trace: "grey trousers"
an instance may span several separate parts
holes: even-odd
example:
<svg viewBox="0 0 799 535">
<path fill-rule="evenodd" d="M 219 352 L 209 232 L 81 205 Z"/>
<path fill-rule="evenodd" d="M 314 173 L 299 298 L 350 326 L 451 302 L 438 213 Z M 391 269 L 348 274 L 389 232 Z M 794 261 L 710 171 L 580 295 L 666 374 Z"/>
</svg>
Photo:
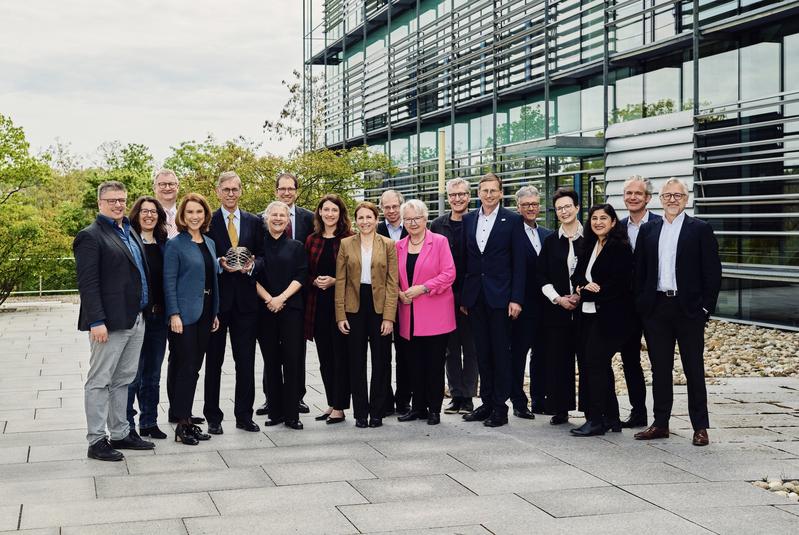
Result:
<svg viewBox="0 0 799 535">
<path fill-rule="evenodd" d="M 108 332 L 108 341 L 104 343 L 90 341 L 91 356 L 89 370 L 85 386 L 85 410 L 87 422 L 87 440 L 90 445 L 106 437 L 106 424 L 112 440 L 124 439 L 130 432 L 127 416 L 128 385 L 135 379 L 145 328 L 143 316 L 139 314 L 132 329 L 112 331 Z"/>
<path fill-rule="evenodd" d="M 475 397 L 477 393 L 478 376 L 477 355 L 472 332 L 468 317 L 456 308 L 455 314 L 456 318 L 456 330 L 450 333 L 447 347 L 446 362 L 446 373 L 450 394 L 452 398 L 460 397 L 467 398 Z"/>
</svg>

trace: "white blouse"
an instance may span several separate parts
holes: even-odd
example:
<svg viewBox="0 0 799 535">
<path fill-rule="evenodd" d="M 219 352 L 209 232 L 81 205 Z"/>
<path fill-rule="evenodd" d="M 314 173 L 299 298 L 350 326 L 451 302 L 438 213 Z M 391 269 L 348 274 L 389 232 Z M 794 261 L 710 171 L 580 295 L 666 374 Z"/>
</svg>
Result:
<svg viewBox="0 0 799 535">
<path fill-rule="evenodd" d="M 361 244 L 361 273 L 360 280 L 361 284 L 367 284 L 371 285 L 371 273 L 372 253 L 372 249 L 365 249 Z"/>
<path fill-rule="evenodd" d="M 598 241 L 596 243 L 586 268 L 585 277 L 588 282 L 593 282 L 591 271 L 595 261 L 599 254 L 601 250 Z M 582 302 L 582 312 L 592 314 L 597 312 L 595 302 Z"/>
</svg>

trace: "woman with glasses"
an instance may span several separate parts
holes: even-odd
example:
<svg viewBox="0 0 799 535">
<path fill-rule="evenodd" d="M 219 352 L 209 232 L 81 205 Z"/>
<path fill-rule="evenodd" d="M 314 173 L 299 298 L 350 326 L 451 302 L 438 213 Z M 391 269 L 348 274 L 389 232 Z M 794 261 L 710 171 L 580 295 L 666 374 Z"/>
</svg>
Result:
<svg viewBox="0 0 799 535">
<path fill-rule="evenodd" d="M 575 374 L 574 365 L 578 347 L 578 307 L 580 298 L 571 282 L 583 247 L 583 228 L 578 218 L 579 208 L 579 197 L 573 189 L 559 188 L 551 199 L 561 228 L 545 238 L 538 261 L 538 279 L 540 287 L 549 304 L 543 310 L 544 353 L 547 382 L 546 386 L 547 412 L 553 414 L 549 424 L 556 425 L 568 422 L 568 411 L 575 409 Z M 581 379 L 580 384 L 581 395 L 585 384 Z M 578 353 L 578 367 L 580 358 Z"/>
<path fill-rule="evenodd" d="M 411 411 L 397 418 L 401 423 L 426 418 L 428 425 L 439 425 L 444 388 L 444 370 L 448 337 L 456 327 L 452 286 L 455 279 L 455 266 L 447 238 L 427 230 L 428 209 L 421 200 L 408 200 L 399 208 L 408 235 L 396 243 L 399 272 L 399 322 L 400 336 L 408 341 L 408 352 L 413 390 Z"/>
<path fill-rule="evenodd" d="M 374 203 L 363 201 L 356 206 L 355 217 L 358 234 L 342 239 L 336 263 L 335 303 L 337 326 L 347 339 L 350 379 L 356 428 L 381 427 L 387 393 L 386 387 L 390 363 L 390 345 L 397 308 L 397 257 L 394 241 L 376 233 L 378 210 Z M 370 348 L 372 366 L 370 388 L 367 389 L 366 367 L 367 343 Z"/>
<path fill-rule="evenodd" d="M 586 424 L 570 430 L 575 436 L 603 435 L 608 430 L 621 432 L 618 401 L 615 390 L 615 379 L 611 363 L 613 355 L 620 350 L 624 341 L 629 338 L 634 322 L 635 309 L 632 294 L 633 253 L 626 230 L 620 225 L 614 208 L 608 204 L 598 204 L 590 208 L 588 215 L 589 225 L 586 231 L 584 247 L 571 281 L 581 297 L 581 341 L 584 364 L 581 370 L 580 383 L 586 382 Z"/>
<path fill-rule="evenodd" d="M 150 196 L 141 196 L 134 204 L 129 213 L 130 225 L 141 237 L 150 273 L 148 284 L 149 302 L 144 310 L 145 332 L 141 350 L 137 375 L 128 388 L 127 416 L 130 426 L 131 432 L 135 432 L 135 415 L 134 402 L 138 397 L 139 419 L 139 435 L 163 440 L 168 436 L 158 428 L 157 421 L 161 370 L 165 352 L 168 331 L 164 314 L 163 268 L 163 252 L 167 239 L 166 214 L 159 201 Z"/>
</svg>

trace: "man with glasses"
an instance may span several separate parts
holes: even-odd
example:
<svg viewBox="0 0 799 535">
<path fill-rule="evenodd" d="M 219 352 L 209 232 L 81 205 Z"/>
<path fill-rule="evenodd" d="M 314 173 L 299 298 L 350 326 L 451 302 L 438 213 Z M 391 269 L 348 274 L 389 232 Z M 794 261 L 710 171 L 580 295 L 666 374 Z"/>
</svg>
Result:
<svg viewBox="0 0 799 535">
<path fill-rule="evenodd" d="M 124 457 L 118 449 L 148 450 L 154 448 L 154 444 L 143 440 L 129 425 L 127 418 L 128 386 L 136 376 L 145 327 L 142 311 L 148 304 L 148 269 L 142 241 L 136 233 L 131 231 L 130 223 L 126 215 L 127 190 L 121 182 L 107 181 L 98 186 L 98 202 L 99 212 L 96 221 L 76 234 L 73 246 L 80 298 L 78 330 L 89 331 L 91 357 L 84 390 L 89 458 L 105 461 L 121 461 Z M 106 425 L 110 436 L 110 444 L 106 435 Z"/>
<path fill-rule="evenodd" d="M 255 279 L 250 276 L 252 263 L 233 267 L 229 266 L 224 255 L 232 247 L 246 247 L 254 256 L 261 256 L 264 241 L 263 224 L 259 217 L 240 209 L 239 203 L 242 193 L 242 183 L 240 177 L 233 171 L 222 172 L 217 181 L 216 193 L 222 206 L 213 214 L 208 234 L 215 242 L 218 254 L 222 255 L 218 261 L 223 270 L 219 276 L 219 329 L 211 334 L 206 355 L 204 389 L 204 415 L 207 420 L 209 434 L 223 434 L 222 422 L 224 415 L 219 405 L 221 373 L 229 330 L 236 377 L 235 381 L 234 412 L 237 428 L 250 432 L 257 432 L 261 429 L 252 420 L 255 395 L 254 380 L 254 361 L 259 309 L 263 306 L 255 290 Z"/>
<path fill-rule="evenodd" d="M 641 337 L 644 329 L 639 316 L 635 315 L 635 323 L 630 338 L 622 345 L 621 354 L 623 368 L 631 410 L 629 418 L 621 422 L 623 428 L 646 427 L 648 423 L 646 404 L 646 391 L 644 375 L 641 365 Z M 640 227 L 647 222 L 661 220 L 660 216 L 649 211 L 647 206 L 652 197 L 652 185 L 648 179 L 635 175 L 625 181 L 623 188 L 623 200 L 628 211 L 629 215 L 620 221 L 621 226 L 627 230 L 629 241 L 634 251 Z"/>
<path fill-rule="evenodd" d="M 534 419 L 534 414 L 544 414 L 546 380 L 543 354 L 537 331 L 544 298 L 537 283 L 537 262 L 544 239 L 553 232 L 537 224 L 537 219 L 540 212 L 540 194 L 538 189 L 533 186 L 523 186 L 516 193 L 517 212 L 523 217 L 525 238 L 523 247 L 526 263 L 525 297 L 523 309 L 517 321 L 513 321 L 511 348 L 513 358 L 512 381 L 510 396 L 514 408 L 513 412 L 514 416 L 525 419 Z M 528 352 L 530 356 L 530 397 L 531 405 L 528 409 L 528 399 L 524 391 L 524 377 Z"/>
<path fill-rule="evenodd" d="M 168 238 L 170 239 L 177 235 L 178 231 L 175 222 L 175 218 L 177 210 L 177 198 L 179 187 L 179 181 L 173 171 L 168 169 L 161 169 L 156 174 L 153 181 L 153 189 L 156 199 L 160 202 L 166 213 L 166 222 Z"/>
<path fill-rule="evenodd" d="M 456 330 L 449 335 L 446 362 L 446 374 L 451 400 L 450 405 L 444 409 L 446 414 L 468 413 L 474 411 L 473 398 L 477 393 L 478 374 L 476 350 L 468 318 L 460 309 L 460 295 L 465 271 L 463 217 L 467 213 L 470 202 L 470 185 L 464 178 L 455 178 L 448 181 L 446 185 L 448 200 L 451 210 L 432 221 L 430 231 L 447 237 L 456 269 L 456 277 L 452 287 L 455 303 Z"/>
<path fill-rule="evenodd" d="M 510 345 L 511 339 L 511 324 L 521 313 L 525 295 L 525 258 L 523 246 L 525 240 L 522 217 L 500 206 L 503 192 L 501 179 L 493 173 L 488 173 L 479 180 L 478 195 L 482 204 L 480 208 L 465 215 L 463 219 L 465 242 L 466 268 L 461 297 L 461 308 L 469 317 L 475 341 L 481 385 L 480 394 L 482 405 L 462 418 L 467 421 L 482 421 L 486 427 L 498 427 L 508 423 L 506 402 L 510 396 L 512 358 Z"/>
<path fill-rule="evenodd" d="M 638 310 L 642 317 L 653 375 L 654 420 L 652 426 L 634 436 L 639 440 L 667 438 L 673 401 L 673 368 L 675 343 L 679 344 L 681 360 L 687 383 L 689 416 L 694 430 L 692 445 L 705 446 L 709 441 L 707 431 L 709 424 L 706 387 L 704 376 L 704 331 L 706 322 L 715 308 L 721 283 L 721 266 L 716 238 L 709 224 L 684 213 L 688 200 L 688 189 L 682 181 L 676 178 L 668 179 L 659 195 L 665 213 L 662 220 L 649 222 L 641 227 L 636 243 L 635 254 L 635 291 Z"/>
</svg>

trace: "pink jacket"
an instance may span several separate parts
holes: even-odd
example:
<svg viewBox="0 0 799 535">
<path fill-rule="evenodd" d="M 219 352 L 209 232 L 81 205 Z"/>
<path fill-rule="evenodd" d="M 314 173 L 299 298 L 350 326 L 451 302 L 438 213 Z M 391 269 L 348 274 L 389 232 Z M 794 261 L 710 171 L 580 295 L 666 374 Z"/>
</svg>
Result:
<svg viewBox="0 0 799 535">
<path fill-rule="evenodd" d="M 447 238 L 428 230 L 425 235 L 424 242 L 415 265 L 413 282 L 408 280 L 407 263 L 410 235 L 396 242 L 399 270 L 399 287 L 402 292 L 411 286 L 421 284 L 429 288 L 429 293 L 417 297 L 413 300 L 414 336 L 431 336 L 452 332 L 456 327 L 454 298 L 452 287 L 456 275 L 454 263 Z M 406 305 L 399 301 L 398 312 L 400 336 L 410 340 L 411 305 Z"/>
</svg>

